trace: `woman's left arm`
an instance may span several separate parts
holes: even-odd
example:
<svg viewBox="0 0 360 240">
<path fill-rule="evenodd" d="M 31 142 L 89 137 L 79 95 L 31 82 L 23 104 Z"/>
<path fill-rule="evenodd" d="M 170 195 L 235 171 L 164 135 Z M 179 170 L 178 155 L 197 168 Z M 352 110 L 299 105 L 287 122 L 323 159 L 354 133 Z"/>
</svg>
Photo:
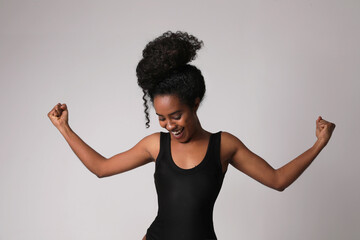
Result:
<svg viewBox="0 0 360 240">
<path fill-rule="evenodd" d="M 319 116 L 316 122 L 316 134 L 317 140 L 313 146 L 303 153 L 279 169 L 274 169 L 263 159 L 249 150 L 240 140 L 230 141 L 234 144 L 228 144 L 232 147 L 233 153 L 230 162 L 234 167 L 267 186 L 277 190 L 282 191 L 294 182 L 312 162 L 320 152 L 327 144 L 336 125 L 323 119 Z"/>
</svg>

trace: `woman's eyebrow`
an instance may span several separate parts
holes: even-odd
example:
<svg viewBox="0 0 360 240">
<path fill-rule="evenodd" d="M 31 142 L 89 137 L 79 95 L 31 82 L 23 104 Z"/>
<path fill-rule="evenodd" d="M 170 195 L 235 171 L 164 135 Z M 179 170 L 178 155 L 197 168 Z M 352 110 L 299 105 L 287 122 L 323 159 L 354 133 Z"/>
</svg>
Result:
<svg viewBox="0 0 360 240">
<path fill-rule="evenodd" d="M 176 111 L 171 113 L 168 115 L 173 115 L 182 111 L 178 110 Z M 159 116 L 163 116 L 161 114 L 155 113 Z"/>
</svg>

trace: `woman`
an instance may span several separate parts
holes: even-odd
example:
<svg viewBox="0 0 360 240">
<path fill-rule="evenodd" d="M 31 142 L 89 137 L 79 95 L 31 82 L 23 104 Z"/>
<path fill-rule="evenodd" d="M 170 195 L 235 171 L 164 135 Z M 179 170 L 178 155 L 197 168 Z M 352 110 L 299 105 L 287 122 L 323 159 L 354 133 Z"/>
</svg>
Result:
<svg viewBox="0 0 360 240">
<path fill-rule="evenodd" d="M 149 127 L 148 99 L 152 103 L 158 116 L 160 125 L 168 131 L 155 133 L 145 137 L 129 150 L 118 154 L 110 158 L 105 158 L 92 149 L 75 134 L 68 124 L 68 110 L 66 104 L 58 104 L 48 113 L 48 117 L 61 133 L 69 144 L 73 151 L 88 169 L 99 177 L 105 177 L 125 172 L 151 162 L 155 162 L 155 171 L 154 175 L 159 207 L 157 216 L 148 229 L 143 239 L 152 240 L 175 240 L 179 239 L 194 240 L 204 240 L 217 239 L 213 226 L 212 214 L 214 204 L 222 185 L 223 180 L 229 164 L 263 184 L 278 191 L 282 191 L 295 181 L 311 163 L 327 144 L 336 125 L 319 117 L 316 121 L 316 134 L 317 140 L 313 146 L 302 154 L 279 169 L 274 169 L 263 159 L 251 151 L 235 136 L 227 132 L 220 131 L 216 133 L 209 132 L 202 128 L 197 115 L 197 110 L 203 98 L 205 91 L 204 79 L 199 69 L 187 63 L 196 58 L 196 51 L 200 49 L 203 43 L 195 37 L 184 32 L 172 32 L 168 31 L 147 44 L 143 52 L 143 57 L 137 67 L 138 84 L 143 90 L 143 97 L 147 122 L 145 126 Z"/>
</svg>

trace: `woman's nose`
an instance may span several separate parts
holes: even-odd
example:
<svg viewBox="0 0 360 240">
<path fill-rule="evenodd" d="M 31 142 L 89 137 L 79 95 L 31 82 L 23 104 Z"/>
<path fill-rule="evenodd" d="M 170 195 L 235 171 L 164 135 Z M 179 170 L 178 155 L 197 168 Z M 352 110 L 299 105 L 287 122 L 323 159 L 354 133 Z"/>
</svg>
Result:
<svg viewBox="0 0 360 240">
<path fill-rule="evenodd" d="M 170 121 L 166 123 L 168 124 L 166 126 L 167 130 L 171 131 L 175 128 L 175 124 L 174 124 Z"/>
</svg>

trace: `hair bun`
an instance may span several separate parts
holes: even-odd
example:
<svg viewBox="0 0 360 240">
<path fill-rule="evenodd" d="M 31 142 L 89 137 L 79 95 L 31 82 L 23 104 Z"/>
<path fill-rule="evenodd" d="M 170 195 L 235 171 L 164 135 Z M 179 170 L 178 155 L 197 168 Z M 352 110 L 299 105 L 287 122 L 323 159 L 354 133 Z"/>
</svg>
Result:
<svg viewBox="0 0 360 240">
<path fill-rule="evenodd" d="M 152 41 L 148 43 L 143 51 L 143 59 L 141 59 L 136 69 L 139 86 L 145 89 L 151 88 L 158 83 L 158 81 L 165 77 L 174 70 L 182 67 L 196 58 L 196 51 L 202 48 L 203 42 L 198 40 L 196 37 L 185 32 L 178 31 L 174 33 L 170 31 L 167 31 Z"/>
</svg>

